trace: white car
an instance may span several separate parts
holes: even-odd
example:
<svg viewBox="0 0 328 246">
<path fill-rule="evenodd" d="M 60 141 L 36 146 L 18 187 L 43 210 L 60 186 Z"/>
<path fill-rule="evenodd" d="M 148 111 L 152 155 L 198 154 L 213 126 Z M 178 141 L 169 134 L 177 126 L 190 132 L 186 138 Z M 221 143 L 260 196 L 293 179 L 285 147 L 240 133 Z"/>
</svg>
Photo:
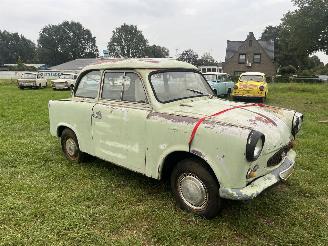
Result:
<svg viewBox="0 0 328 246">
<path fill-rule="evenodd" d="M 44 78 L 42 73 L 32 72 L 24 72 L 20 77 L 18 80 L 18 86 L 20 89 L 29 88 L 43 88 L 47 87 L 47 80 Z"/>
<path fill-rule="evenodd" d="M 76 79 L 78 75 L 73 73 L 62 73 L 59 78 L 59 79 L 52 80 L 52 87 L 54 90 L 65 89 L 71 89 L 74 87 Z"/>
</svg>

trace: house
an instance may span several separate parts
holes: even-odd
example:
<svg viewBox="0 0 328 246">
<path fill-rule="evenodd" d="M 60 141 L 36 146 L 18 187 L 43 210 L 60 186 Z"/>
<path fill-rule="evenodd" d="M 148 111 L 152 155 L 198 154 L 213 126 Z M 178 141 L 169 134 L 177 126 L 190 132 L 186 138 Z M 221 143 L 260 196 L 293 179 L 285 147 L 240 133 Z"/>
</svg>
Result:
<svg viewBox="0 0 328 246">
<path fill-rule="evenodd" d="M 274 63 L 274 42 L 270 40 L 270 41 L 255 40 L 254 33 L 250 32 L 245 41 L 232 41 L 228 40 L 227 43 L 226 54 L 225 61 L 223 65 L 223 71 L 231 75 L 238 76 L 244 72 L 260 72 L 264 73 L 268 76 L 274 76 L 276 73 L 276 67 Z"/>
</svg>

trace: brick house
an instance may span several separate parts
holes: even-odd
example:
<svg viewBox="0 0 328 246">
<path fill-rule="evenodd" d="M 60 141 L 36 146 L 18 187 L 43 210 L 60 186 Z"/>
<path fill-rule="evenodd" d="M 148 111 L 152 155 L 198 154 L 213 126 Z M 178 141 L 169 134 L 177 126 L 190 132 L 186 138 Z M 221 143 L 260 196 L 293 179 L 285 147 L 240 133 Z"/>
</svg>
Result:
<svg viewBox="0 0 328 246">
<path fill-rule="evenodd" d="M 231 75 L 237 76 L 244 72 L 262 72 L 269 76 L 274 76 L 276 73 L 276 67 L 274 63 L 274 41 L 268 41 L 256 40 L 253 33 L 250 32 L 245 41 L 232 41 L 228 40 L 227 43 L 226 54 L 225 61 L 223 65 L 223 71 Z"/>
</svg>

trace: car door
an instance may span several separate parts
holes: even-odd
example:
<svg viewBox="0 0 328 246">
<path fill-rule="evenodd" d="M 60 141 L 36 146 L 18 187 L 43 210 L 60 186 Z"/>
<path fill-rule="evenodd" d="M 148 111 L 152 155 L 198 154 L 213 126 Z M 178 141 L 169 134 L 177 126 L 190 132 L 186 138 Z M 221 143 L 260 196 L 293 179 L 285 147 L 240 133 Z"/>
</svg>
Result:
<svg viewBox="0 0 328 246">
<path fill-rule="evenodd" d="M 101 78 L 101 71 L 95 70 L 97 71 L 91 71 L 84 74 L 82 76 L 79 80 L 76 86 L 72 103 L 74 103 L 74 107 L 72 107 L 72 112 L 68 112 L 66 117 L 72 119 L 72 127 L 74 127 L 78 138 L 79 144 L 80 149 L 84 152 L 94 155 L 94 146 L 92 136 L 92 121 L 91 117 L 92 113 L 92 109 L 95 105 L 98 98 L 99 91 Z"/>
<path fill-rule="evenodd" d="M 95 146 L 96 155 L 103 159 L 125 167 L 132 170 L 144 173 L 145 169 L 146 137 L 146 129 L 145 129 L 147 117 L 151 110 L 146 98 L 146 94 L 141 80 L 137 73 L 130 71 L 105 71 L 103 78 L 103 85 L 100 99 L 93 109 L 93 139 Z"/>
</svg>

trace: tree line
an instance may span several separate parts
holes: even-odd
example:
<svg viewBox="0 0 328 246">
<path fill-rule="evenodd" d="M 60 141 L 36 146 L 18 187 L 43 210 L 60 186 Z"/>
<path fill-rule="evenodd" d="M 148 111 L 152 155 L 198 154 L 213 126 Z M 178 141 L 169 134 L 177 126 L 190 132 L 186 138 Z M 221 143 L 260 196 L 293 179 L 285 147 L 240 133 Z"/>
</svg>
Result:
<svg viewBox="0 0 328 246">
<path fill-rule="evenodd" d="M 267 26 L 261 36 L 261 40 L 274 40 L 275 44 L 275 61 L 281 74 L 294 74 L 298 72 L 307 75 L 318 73 L 323 73 L 328 74 L 328 66 L 323 64 L 317 56 L 311 56 L 314 52 L 321 51 L 325 52 L 328 56 L 328 0 L 292 0 L 297 8 L 296 10 L 287 12 L 281 20 L 280 24 L 276 26 Z"/>
<path fill-rule="evenodd" d="M 57 65 L 78 58 L 93 58 L 98 57 L 99 53 L 96 43 L 96 38 L 92 35 L 91 31 L 83 27 L 81 23 L 72 21 L 65 21 L 57 25 L 47 25 L 41 30 L 36 44 L 22 35 L 0 30 L 0 65 L 7 64 L 22 63 L 39 63 L 46 64 L 50 66 Z M 113 31 L 112 36 L 108 44 L 108 49 L 110 57 L 124 57 L 128 58 L 147 57 L 159 58 L 169 56 L 169 49 L 155 44 L 151 45 L 140 30 L 134 25 L 124 24 Z"/>
<path fill-rule="evenodd" d="M 57 25 L 47 25 L 41 30 L 36 44 L 22 35 L 0 30 L 0 65 L 17 63 L 22 67 L 24 63 L 40 63 L 52 66 L 56 65 L 79 58 L 93 58 L 98 57 L 99 53 L 96 43 L 96 38 L 92 35 L 91 31 L 83 27 L 79 22 L 70 21 L 65 21 Z M 141 31 L 134 25 L 124 24 L 114 29 L 108 45 L 109 56 L 120 58 L 138 58 L 142 57 L 159 58 L 169 57 L 169 50 L 165 47 L 154 44 L 150 44 Z M 218 65 L 217 61 L 208 53 L 199 58 L 197 53 L 190 49 L 184 51 L 179 55 L 178 59 L 184 61 L 197 65 Z"/>
</svg>

